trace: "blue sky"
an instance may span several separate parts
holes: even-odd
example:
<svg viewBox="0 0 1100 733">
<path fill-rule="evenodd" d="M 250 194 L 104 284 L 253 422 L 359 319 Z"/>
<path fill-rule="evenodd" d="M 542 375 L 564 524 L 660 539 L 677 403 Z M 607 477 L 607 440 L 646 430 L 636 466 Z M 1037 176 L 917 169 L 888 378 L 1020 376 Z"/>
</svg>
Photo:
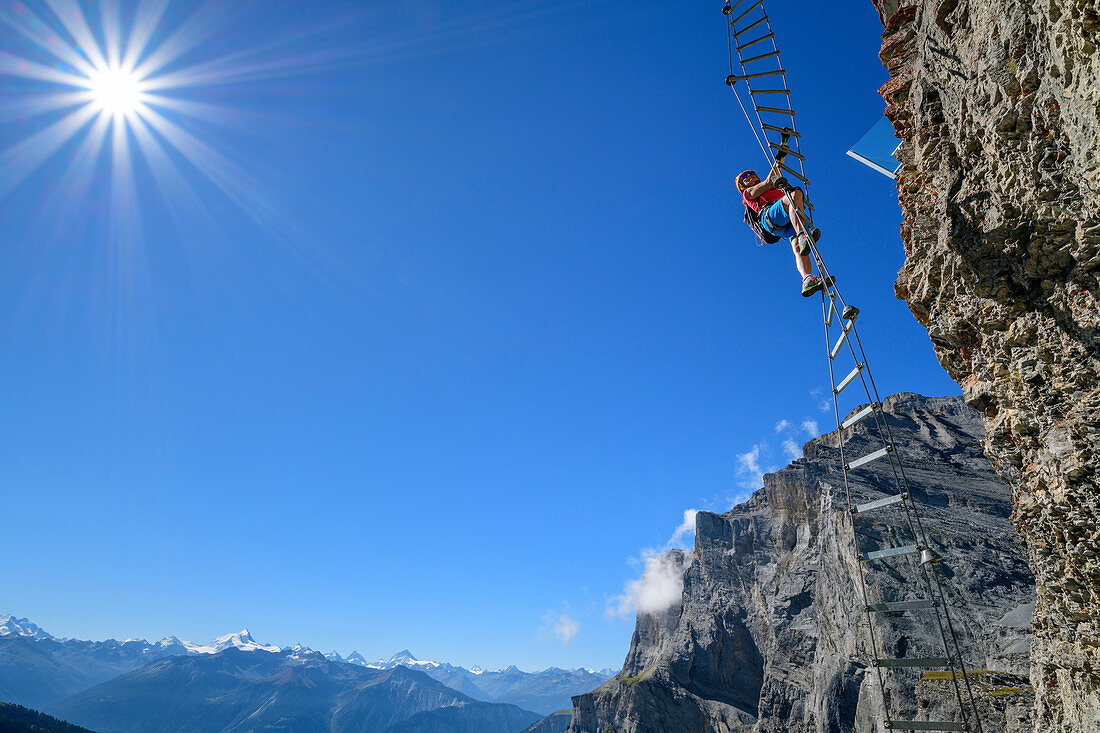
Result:
<svg viewBox="0 0 1100 733">
<path fill-rule="evenodd" d="M 29 617 L 56 635 L 83 638 L 182 636 L 199 642 L 247 626 L 260 641 L 385 657 L 406 646 L 419 656 L 485 667 L 620 666 L 634 621 L 609 615 L 647 548 L 664 548 L 689 508 L 723 511 L 757 484 L 750 456 L 762 471 L 786 464 L 784 441 L 800 444 L 833 418 L 818 405 L 829 384 L 816 301 L 802 300 L 789 250 L 755 246 L 731 183 L 737 171 L 765 164 L 730 90 L 721 4 L 401 1 L 300 3 L 265 1 L 197 6 L 175 0 L 150 38 L 150 54 L 178 27 L 207 31 L 165 70 L 202 69 L 190 86 L 163 93 L 202 107 L 201 116 L 164 112 L 193 142 L 146 157 L 128 129 L 129 166 L 109 143 L 82 168 L 77 163 L 91 123 L 34 167 L 16 147 L 67 113 L 26 106 L 61 87 L 0 67 L 0 227 L 6 234 L 0 253 L 0 470 L 6 514 L 0 611 Z M 799 121 L 825 255 L 850 301 L 862 306 L 861 333 L 882 392 L 958 393 L 891 284 L 903 257 L 894 184 L 843 154 L 882 114 L 878 18 L 871 3 L 772 3 Z M 0 48 L 55 68 L 65 67 L 16 29 L 30 17 L 53 18 L 41 1 L 0 18 Z M 101 5 L 80 3 L 98 30 Z M 137 6 L 121 4 L 124 29 Z"/>
</svg>

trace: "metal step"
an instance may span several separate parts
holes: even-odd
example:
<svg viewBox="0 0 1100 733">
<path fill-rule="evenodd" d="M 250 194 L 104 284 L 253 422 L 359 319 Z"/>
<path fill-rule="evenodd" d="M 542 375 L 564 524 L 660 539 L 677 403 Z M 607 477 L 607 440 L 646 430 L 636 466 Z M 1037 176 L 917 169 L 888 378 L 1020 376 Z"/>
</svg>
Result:
<svg viewBox="0 0 1100 733">
<path fill-rule="evenodd" d="M 806 185 L 810 185 L 808 179 L 798 172 L 784 164 L 780 163 L 779 167 L 785 171 L 790 175 L 796 178 Z M 795 114 L 792 110 L 789 114 L 793 115 Z"/>
<path fill-rule="evenodd" d="M 750 95 L 771 95 L 776 94 L 781 95 L 785 95 L 789 96 L 791 92 L 789 89 L 770 89 L 766 90 L 750 90 Z"/>
<path fill-rule="evenodd" d="M 884 457 L 892 451 L 892 446 L 888 445 L 883 448 L 862 457 L 845 465 L 845 470 L 849 471 L 878 459 Z"/>
<path fill-rule="evenodd" d="M 858 559 L 862 561 L 872 560 L 909 554 L 916 554 L 920 551 L 917 544 L 908 545 L 873 551 L 863 554 L 858 555 Z"/>
<path fill-rule="evenodd" d="M 764 123 L 762 125 L 763 129 L 772 131 L 787 135 L 794 138 L 800 138 L 800 134 L 787 128 L 783 128 Z"/>
<path fill-rule="evenodd" d="M 779 57 L 780 53 L 777 49 L 775 51 L 744 59 L 741 60 L 741 65 L 743 66 L 750 63 L 774 57 Z"/>
<path fill-rule="evenodd" d="M 736 39 L 745 33 L 759 25 L 768 21 L 768 17 L 766 14 L 765 16 L 739 31 L 735 32 L 733 37 Z"/>
<path fill-rule="evenodd" d="M 875 604 L 871 604 L 866 607 L 867 611 L 875 613 L 880 613 L 913 610 L 926 610 L 935 608 L 934 602 L 926 599 L 921 600 L 893 602 Z"/>
<path fill-rule="evenodd" d="M 834 395 L 839 395 L 856 377 L 860 375 L 865 368 L 865 363 L 858 363 L 856 366 L 839 385 L 835 386 L 833 390 Z"/>
<path fill-rule="evenodd" d="M 836 294 L 830 294 L 830 305 L 828 313 L 825 322 L 826 327 L 832 326 L 831 325 L 833 317 L 836 313 Z"/>
<path fill-rule="evenodd" d="M 731 27 L 735 25 L 754 10 L 762 6 L 764 0 L 760 0 L 752 5 L 739 16 L 730 22 Z M 737 4 L 738 5 L 740 4 L 740 0 Z M 732 8 L 730 13 L 732 15 Z M 733 8 L 736 8 L 736 4 Z"/>
<path fill-rule="evenodd" d="M 765 40 L 774 39 L 775 35 L 774 32 L 772 32 L 753 40 L 741 45 L 737 45 L 737 51 L 739 52 Z"/>
<path fill-rule="evenodd" d="M 874 661 L 874 666 L 882 668 L 924 668 L 947 667 L 952 666 L 952 660 L 945 658 L 922 658 L 890 659 L 876 658 Z"/>
<path fill-rule="evenodd" d="M 801 161 L 805 161 L 807 159 L 801 154 L 793 150 L 786 146 L 781 146 L 769 141 L 769 146 L 779 152 L 785 155 L 789 155 Z"/>
<path fill-rule="evenodd" d="M 842 430 L 850 427 L 869 415 L 880 406 L 877 402 L 868 405 L 855 414 L 843 421 L 840 426 Z"/>
<path fill-rule="evenodd" d="M 967 731 L 971 730 L 969 724 L 956 722 L 930 721 L 886 720 L 885 727 L 890 730 L 919 730 L 942 731 Z"/>
<path fill-rule="evenodd" d="M 910 496 L 906 493 L 900 494 L 873 501 L 858 505 L 850 510 L 852 514 L 858 514 L 892 505 L 901 502 Z"/>
<path fill-rule="evenodd" d="M 733 75 L 733 80 L 738 81 L 780 75 L 785 75 L 785 69 L 779 69 L 777 70 L 773 70 L 741 75 Z"/>
</svg>

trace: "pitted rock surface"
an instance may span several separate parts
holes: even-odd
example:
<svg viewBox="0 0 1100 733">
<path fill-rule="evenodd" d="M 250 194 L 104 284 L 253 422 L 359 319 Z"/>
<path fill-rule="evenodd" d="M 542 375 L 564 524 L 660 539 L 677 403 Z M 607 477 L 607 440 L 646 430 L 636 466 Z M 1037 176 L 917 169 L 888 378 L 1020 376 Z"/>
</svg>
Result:
<svg viewBox="0 0 1100 733">
<path fill-rule="evenodd" d="M 769 732 L 877 732 L 883 713 L 861 600 L 858 552 L 912 542 L 900 504 L 868 513 L 853 523 L 849 515 L 836 433 L 807 442 L 803 458 L 764 479 L 764 486 L 747 502 L 724 514 L 699 513 L 694 553 L 673 555 L 685 570 L 681 603 L 665 612 L 640 615 L 622 672 L 596 691 L 575 697 L 571 733 Z M 1029 731 L 1033 697 L 1027 674 L 1034 587 L 1017 535 L 1010 523 L 1010 493 L 982 452 L 982 419 L 959 398 L 926 398 L 904 392 L 885 399 L 884 407 L 932 545 L 943 555 L 940 574 L 987 731 Z M 944 674 L 924 680 L 920 671 L 890 671 L 884 678 L 894 717 L 945 720 L 961 720 L 952 683 Z M 945 656 L 933 617 L 926 610 L 874 615 L 873 626 L 884 657 Z M 917 561 L 910 557 L 878 561 L 869 576 L 868 599 L 872 603 L 926 597 Z M 877 461 L 849 473 L 853 503 L 863 503 L 896 493 L 893 471 L 887 461 Z M 846 430 L 847 455 L 862 455 L 882 446 L 866 421 Z"/>
<path fill-rule="evenodd" d="M 882 90 L 889 116 L 903 141 L 898 185 L 906 260 L 894 288 L 929 332 L 938 358 L 987 422 L 986 453 L 1014 493 L 1014 519 L 1038 585 L 1032 679 L 1036 690 L 1036 731 L 1100 731 L 1100 491 L 1096 457 L 1100 454 L 1100 305 L 1100 5 L 1094 0 L 939 0 L 920 3 L 874 0 L 886 27 L 880 56 L 892 76 Z"/>
</svg>

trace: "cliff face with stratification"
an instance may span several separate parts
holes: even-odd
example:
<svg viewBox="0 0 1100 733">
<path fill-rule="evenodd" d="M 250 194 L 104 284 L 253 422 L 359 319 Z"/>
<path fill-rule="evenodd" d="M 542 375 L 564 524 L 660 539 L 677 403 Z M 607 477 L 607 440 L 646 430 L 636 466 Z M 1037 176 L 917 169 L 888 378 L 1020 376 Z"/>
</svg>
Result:
<svg viewBox="0 0 1100 733">
<path fill-rule="evenodd" d="M 1039 587 L 1031 674 L 1036 693 L 1036 731 L 1100 731 L 1100 495 L 1097 459 L 1100 455 L 1100 306 L 1100 4 L 1093 0 L 874 0 L 885 27 L 881 56 L 892 78 L 881 90 L 899 137 L 904 168 L 898 179 L 906 260 L 894 287 L 929 333 L 940 362 L 961 385 L 968 403 L 982 413 L 986 424 L 985 451 L 1013 492 L 1014 520 Z"/>
<path fill-rule="evenodd" d="M 698 513 L 694 553 L 673 552 L 673 559 L 684 568 L 682 602 L 664 612 L 640 615 L 622 671 L 594 692 L 575 697 L 571 733 L 726 733 L 738 730 L 766 733 L 877 731 L 882 717 L 881 696 L 870 661 L 857 553 L 911 543 L 901 505 L 884 508 L 858 523 L 858 537 L 848 516 L 837 434 L 831 433 L 806 443 L 803 458 L 764 479 L 764 485 L 749 501 L 724 514 Z M 986 731 L 1028 731 L 1033 698 L 1028 681 L 1028 649 L 1034 589 L 1017 536 L 1010 524 L 1010 494 L 981 451 L 982 419 L 958 398 L 926 398 L 906 392 L 886 398 L 884 408 L 933 547 L 944 556 L 940 572 L 965 659 L 972 669 Z M 961 721 L 952 685 L 943 672 L 922 679 L 922 670 L 899 670 L 883 675 L 895 717 Z M 886 657 L 944 656 L 932 616 L 926 611 L 874 615 L 874 629 Z M 869 577 L 868 596 L 871 603 L 927 597 L 911 558 L 883 560 Z M 897 493 L 889 462 L 877 461 L 849 473 L 854 504 Z M 846 449 L 862 456 L 881 446 L 871 420 L 846 429 Z"/>
</svg>

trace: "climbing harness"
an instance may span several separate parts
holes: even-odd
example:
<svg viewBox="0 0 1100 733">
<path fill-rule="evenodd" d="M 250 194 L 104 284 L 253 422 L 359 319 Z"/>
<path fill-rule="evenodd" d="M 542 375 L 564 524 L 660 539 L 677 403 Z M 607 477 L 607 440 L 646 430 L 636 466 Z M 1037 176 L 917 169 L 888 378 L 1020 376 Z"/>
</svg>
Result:
<svg viewBox="0 0 1100 733">
<path fill-rule="evenodd" d="M 912 539 L 909 544 L 860 550 L 858 554 L 860 597 L 866 619 L 871 656 L 888 730 L 953 731 L 982 731 L 976 700 L 967 674 L 937 565 L 941 558 L 930 543 L 898 451 L 856 327 L 859 309 L 844 300 L 820 253 L 814 237 L 805 238 L 823 283 L 821 298 L 826 350 L 848 512 L 854 537 L 860 534 L 856 522 L 871 518 L 876 510 L 897 505 L 904 510 L 904 526 Z M 774 32 L 762 0 L 741 7 L 747 0 L 726 1 L 724 8 L 730 51 L 730 74 L 725 81 L 732 88 L 766 158 L 808 188 L 804 157 L 799 148 L 800 136 L 794 126 L 795 115 Z M 947 667 L 963 721 L 920 721 L 893 718 L 884 672 Z M 942 642 L 944 657 L 894 658 L 883 655 L 874 625 L 876 615 L 893 613 L 922 614 Z M 909 559 L 926 598 L 915 600 L 871 600 L 867 595 L 873 571 L 888 566 L 893 559 Z M 854 506 L 848 474 L 882 458 L 889 462 L 894 479 L 893 494 Z M 858 458 L 847 458 L 845 431 L 872 419 L 880 448 Z M 839 399 L 844 390 L 857 383 L 863 387 L 867 405 L 842 420 Z M 804 231 L 813 231 L 812 208 L 804 194 L 807 215 L 792 206 L 792 216 L 800 217 Z M 851 356 L 854 367 L 837 383 L 838 366 L 844 352 Z M 785 106 L 757 106 L 757 96 L 778 94 Z M 754 89 L 755 80 L 780 77 L 779 89 Z M 755 125 L 737 88 L 742 81 L 756 116 Z M 783 124 L 774 124 L 761 115 L 781 116 Z M 794 158 L 796 169 L 784 164 L 787 156 Z M 781 135 L 778 143 L 768 137 L 769 133 Z M 901 567 L 893 566 L 893 575 L 900 573 Z M 735 75 L 735 54 L 740 73 Z"/>
</svg>

